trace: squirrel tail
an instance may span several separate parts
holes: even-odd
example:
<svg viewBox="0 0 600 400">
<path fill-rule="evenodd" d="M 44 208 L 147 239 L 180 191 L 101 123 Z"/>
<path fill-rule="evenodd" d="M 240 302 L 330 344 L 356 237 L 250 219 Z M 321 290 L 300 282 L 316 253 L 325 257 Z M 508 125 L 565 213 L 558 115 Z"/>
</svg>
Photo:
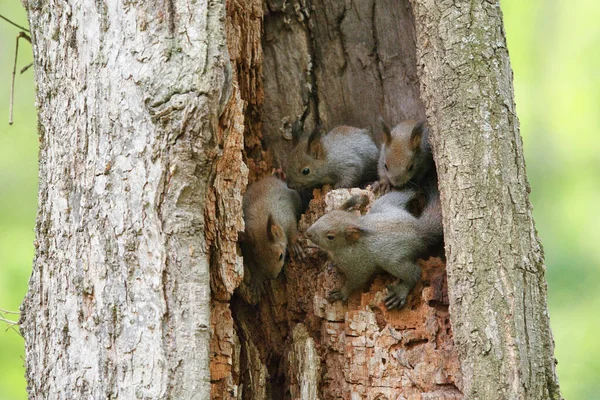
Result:
<svg viewBox="0 0 600 400">
<path fill-rule="evenodd" d="M 428 247 L 437 246 L 443 242 L 443 229 L 441 208 L 441 204 L 439 194 L 436 193 L 431 196 L 426 207 L 425 208 L 418 221 L 420 231 L 424 240 Z"/>
<path fill-rule="evenodd" d="M 339 209 L 344 211 L 348 211 L 354 208 L 357 208 L 366 206 L 369 202 L 369 197 L 366 195 L 353 195 L 352 197 L 342 204 L 339 208 Z"/>
</svg>

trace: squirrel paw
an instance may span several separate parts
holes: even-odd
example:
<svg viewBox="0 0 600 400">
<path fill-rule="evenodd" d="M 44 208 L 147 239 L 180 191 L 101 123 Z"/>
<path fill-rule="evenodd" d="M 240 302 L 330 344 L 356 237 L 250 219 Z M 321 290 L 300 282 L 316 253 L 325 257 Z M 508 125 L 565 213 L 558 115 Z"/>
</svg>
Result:
<svg viewBox="0 0 600 400">
<path fill-rule="evenodd" d="M 253 282 L 252 285 L 252 296 L 254 301 L 258 302 L 266 292 L 265 286 L 264 285 L 265 281 L 262 281 L 258 282 Z"/>
<path fill-rule="evenodd" d="M 331 291 L 330 291 L 327 296 L 327 300 L 331 303 L 335 302 L 339 300 L 345 301 L 348 297 L 344 294 L 343 289 L 336 289 Z"/>
<path fill-rule="evenodd" d="M 335 269 L 335 265 L 333 261 L 329 259 L 328 259 L 325 264 L 324 267 L 326 270 L 330 271 L 334 269 Z"/>
<path fill-rule="evenodd" d="M 303 249 L 301 245 L 297 242 L 289 246 L 289 250 L 290 252 L 295 258 L 300 259 L 305 259 L 305 254 Z"/>
<path fill-rule="evenodd" d="M 406 303 L 407 297 L 407 293 L 401 293 L 404 291 L 398 290 L 395 286 L 387 286 L 388 290 L 388 294 L 384 301 L 386 308 L 389 310 L 402 308 Z"/>
<path fill-rule="evenodd" d="M 386 181 L 382 180 L 375 182 L 371 187 L 372 191 L 381 195 L 383 195 L 391 191 L 392 187 L 389 181 L 385 180 Z"/>
</svg>

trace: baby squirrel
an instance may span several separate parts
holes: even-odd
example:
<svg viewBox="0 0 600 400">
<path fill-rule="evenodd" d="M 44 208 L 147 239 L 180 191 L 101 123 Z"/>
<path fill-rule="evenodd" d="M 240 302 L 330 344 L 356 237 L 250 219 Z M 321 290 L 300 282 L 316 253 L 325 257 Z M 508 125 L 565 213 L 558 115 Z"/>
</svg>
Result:
<svg viewBox="0 0 600 400">
<path fill-rule="evenodd" d="M 289 187 L 298 190 L 315 188 L 329 183 L 336 188 L 345 188 L 356 187 L 365 182 L 377 180 L 377 166 L 378 150 L 370 135 L 368 130 L 347 126 L 338 126 L 323 136 L 321 128 L 317 128 L 306 138 L 300 138 L 300 129 L 296 124 L 292 132 L 294 146 L 287 159 L 285 170 Z"/>
<path fill-rule="evenodd" d="M 380 180 L 376 185 L 382 192 L 386 192 L 393 188 L 400 188 L 408 184 L 417 187 L 437 188 L 437 176 L 428 138 L 428 129 L 425 121 L 417 122 L 413 120 L 408 120 L 396 125 L 392 131 L 380 117 L 380 121 L 384 134 L 384 140 L 379 157 L 378 168 Z"/>
<path fill-rule="evenodd" d="M 250 185 L 243 197 L 243 210 L 245 225 L 245 231 L 241 237 L 242 254 L 250 271 L 252 280 L 252 288 L 255 294 L 263 291 L 264 280 L 277 278 L 283 267 L 287 247 L 297 256 L 302 256 L 302 250 L 297 241 L 298 234 L 297 225 L 301 209 L 300 198 L 297 192 L 288 188 L 285 183 L 270 175 Z"/>
<path fill-rule="evenodd" d="M 416 263 L 416 258 L 421 255 L 430 247 L 440 242 L 443 234 L 439 198 L 435 197 L 429 201 L 420 218 L 416 218 L 403 208 L 410 199 L 410 192 L 392 192 L 375 201 L 370 212 L 362 217 L 343 210 L 334 210 L 323 216 L 307 230 L 306 236 L 319 247 L 327 252 L 339 271 L 345 275 L 346 281 L 341 288 L 329 292 L 328 301 L 346 300 L 351 293 L 368 282 L 374 274 L 385 271 L 400 279 L 399 283 L 388 286 L 388 294 L 384 302 L 388 309 L 400 308 L 405 304 L 407 296 L 420 278 L 420 268 Z M 347 208 L 348 203 L 341 208 Z"/>
</svg>

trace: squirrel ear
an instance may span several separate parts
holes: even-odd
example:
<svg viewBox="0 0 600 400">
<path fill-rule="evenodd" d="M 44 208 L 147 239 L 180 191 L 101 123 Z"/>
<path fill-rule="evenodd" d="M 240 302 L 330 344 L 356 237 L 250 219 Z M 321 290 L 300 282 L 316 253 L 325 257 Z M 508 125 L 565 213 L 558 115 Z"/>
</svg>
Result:
<svg viewBox="0 0 600 400">
<path fill-rule="evenodd" d="M 428 130 L 425 119 L 416 124 L 412 131 L 410 141 L 410 145 L 412 150 L 414 150 L 421 146 L 421 143 Z"/>
<path fill-rule="evenodd" d="M 302 120 L 298 119 L 292 126 L 291 135 L 292 133 L 292 143 L 293 147 L 296 147 L 299 142 L 303 129 L 303 124 Z"/>
<path fill-rule="evenodd" d="M 388 126 L 382 116 L 379 116 L 379 122 L 381 126 L 382 130 L 384 134 L 384 140 L 386 145 L 390 144 L 392 140 L 390 127 Z"/>
<path fill-rule="evenodd" d="M 344 235 L 347 242 L 349 243 L 353 243 L 357 241 L 364 234 L 364 230 L 361 228 L 355 225 L 351 225 L 347 227 L 346 227 L 344 231 Z"/>
<path fill-rule="evenodd" d="M 284 234 L 283 229 L 276 223 L 273 220 L 272 214 L 269 214 L 267 222 L 267 228 L 266 226 L 268 240 L 275 243 L 276 239 L 283 238 Z"/>
<path fill-rule="evenodd" d="M 309 137 L 307 145 L 307 153 L 311 155 L 317 159 L 321 159 L 325 157 L 325 153 L 322 145 L 320 139 L 322 134 L 322 130 L 321 126 L 317 126 L 313 131 Z"/>
</svg>

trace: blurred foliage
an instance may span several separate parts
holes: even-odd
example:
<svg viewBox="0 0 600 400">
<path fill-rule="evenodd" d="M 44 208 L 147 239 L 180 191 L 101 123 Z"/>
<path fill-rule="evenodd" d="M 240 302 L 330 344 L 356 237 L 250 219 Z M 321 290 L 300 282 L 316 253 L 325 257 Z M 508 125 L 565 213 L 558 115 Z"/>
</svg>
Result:
<svg viewBox="0 0 600 400">
<path fill-rule="evenodd" d="M 600 319 L 596 318 L 600 301 L 596 290 L 600 290 L 600 253 L 594 248 L 600 241 L 600 214 L 594 210 L 600 199 L 600 26 L 600 2 L 592 0 L 501 0 L 510 55 L 515 77 L 515 94 L 526 156 L 528 177 L 532 187 L 531 199 L 537 228 L 545 250 L 551 323 L 556 343 L 555 355 L 559 362 L 557 367 L 563 396 L 567 399 L 598 399 L 600 391 L 600 342 L 595 338 L 600 330 Z"/>
<path fill-rule="evenodd" d="M 600 242 L 600 216 L 594 210 L 600 196 L 600 76 L 598 69 L 600 63 L 600 3 L 593 0 L 501 0 L 515 80 L 516 101 L 524 143 L 537 227 L 545 248 L 551 321 L 556 343 L 559 376 L 563 394 L 568 399 L 594 399 L 600 392 L 600 342 L 594 338 L 600 330 L 600 319 L 595 318 L 600 301 L 595 290 L 600 289 L 600 255 L 593 247 Z M 9 88 L 17 29 L 0 20 L 0 186 L 0 308 L 17 310 L 26 291 L 34 252 L 33 246 L 37 193 L 37 142 L 33 70 L 17 77 L 14 126 L 8 126 Z M 0 399 L 26 399 L 23 363 L 23 340 L 0 322 Z M 26 27 L 26 15 L 19 1 L 0 0 L 0 13 Z M 32 61 L 31 46 L 21 40 L 18 69 Z"/>
<path fill-rule="evenodd" d="M 37 202 L 37 166 L 38 144 L 34 88 L 33 67 L 17 78 L 15 88 L 14 125 L 8 126 L 10 85 L 16 37 L 20 30 L 0 19 L 0 309 L 18 311 L 22 300 L 26 292 L 34 254 L 34 232 Z M 22 338 L 13 331 L 6 329 L 6 324 L 0 321 L 0 399 L 26 399 L 26 383 L 24 377 L 24 351 Z M 28 27 L 25 11 L 19 1 L 0 0 L 0 14 L 23 26 Z M 32 48 L 28 42 L 21 38 L 17 74 L 21 68 L 32 62 Z M 11 319 L 18 319 L 18 315 L 3 315 Z"/>
</svg>

